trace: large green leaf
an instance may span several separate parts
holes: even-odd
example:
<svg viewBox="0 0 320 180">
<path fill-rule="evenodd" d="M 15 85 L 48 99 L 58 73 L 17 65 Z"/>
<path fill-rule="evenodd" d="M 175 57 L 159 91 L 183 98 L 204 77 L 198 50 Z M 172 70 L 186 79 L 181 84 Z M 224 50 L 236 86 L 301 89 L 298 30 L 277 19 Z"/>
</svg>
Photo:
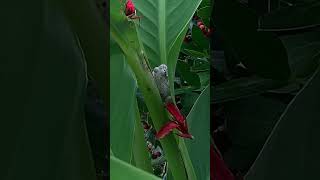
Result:
<svg viewBox="0 0 320 180">
<path fill-rule="evenodd" d="M 320 114 L 319 108 L 320 104 L 320 71 L 318 69 L 313 76 L 305 86 L 291 102 L 279 120 L 268 139 L 258 157 L 246 176 L 246 180 L 267 180 L 271 179 L 276 180 L 290 179 L 294 180 L 303 179 L 317 179 L 319 176 L 318 170 L 320 157 L 319 155 L 320 147 L 318 137 L 320 136 L 319 132 L 320 122 L 319 120 Z"/>
<path fill-rule="evenodd" d="M 169 79 L 170 83 L 171 95 L 174 95 L 174 81 L 176 65 L 177 60 L 182 42 L 186 33 L 187 27 L 195 11 L 201 2 L 201 0 L 195 0 L 187 2 L 187 3 L 183 0 L 147 0 L 141 1 L 137 0 L 133 0 L 140 15 L 142 15 L 141 21 L 138 27 L 138 32 L 139 40 L 141 41 L 152 66 L 157 66 L 161 64 L 166 64 L 168 68 Z"/>
<path fill-rule="evenodd" d="M 262 17 L 259 21 L 259 30 L 266 31 L 283 31 L 296 30 L 319 26 L 320 24 L 320 3 L 315 1 L 311 3 L 305 3 L 302 5 L 289 6 L 289 7 L 279 9 L 279 10 L 269 13 Z"/>
<path fill-rule="evenodd" d="M 122 53 L 120 49 L 111 38 L 110 55 L 110 106 L 110 127 L 110 144 L 113 152 L 115 156 L 122 160 L 130 163 L 131 159 L 132 151 L 132 146 L 134 134 L 136 103 L 136 82 L 133 76 L 132 72 L 130 68 L 125 61 L 125 57 Z"/>
<path fill-rule="evenodd" d="M 228 118 L 227 121 L 227 126 L 228 130 L 232 143 L 231 151 L 224 155 L 224 159 L 227 163 L 230 168 L 240 170 L 243 172 L 247 171 L 254 161 L 261 149 L 264 143 L 268 137 L 275 124 L 286 107 L 286 104 L 276 99 L 270 97 L 266 97 L 259 95 L 241 99 L 231 102 L 224 103 L 223 106 Z"/>
<path fill-rule="evenodd" d="M 313 74 L 313 73 L 316 69 L 320 59 L 320 36 L 319 31 L 310 31 L 312 32 L 299 33 L 301 34 L 293 35 L 289 35 L 282 37 L 281 38 L 287 50 L 289 59 L 289 63 L 292 73 L 293 74 L 297 77 L 302 78 L 307 77 Z"/>
<path fill-rule="evenodd" d="M 190 133 L 194 136 L 195 140 L 188 140 L 180 139 L 180 141 L 184 141 L 186 146 L 187 151 L 181 151 L 188 154 L 192 163 L 193 167 L 186 167 L 189 173 L 192 169 L 195 173 L 196 179 L 201 180 L 208 180 L 210 176 L 210 166 L 209 162 L 210 158 L 208 158 L 210 153 L 209 154 L 210 146 L 210 89 L 208 85 L 200 95 L 196 101 L 190 112 L 187 117 L 187 121 L 189 126 Z M 188 174 L 190 179 L 193 179 L 193 177 Z M 187 161 L 189 159 L 184 159 Z"/>
<path fill-rule="evenodd" d="M 110 159 L 111 162 L 110 163 L 111 166 L 110 171 L 110 179 L 113 180 L 124 180 L 128 179 L 147 180 L 159 180 L 161 179 L 157 177 L 144 171 L 137 168 L 123 161 L 122 161 L 114 156 L 111 156 Z"/>
<path fill-rule="evenodd" d="M 1 145 L 0 179 L 15 180 L 27 179 L 40 180 L 68 179 L 87 180 L 94 180 L 96 177 L 88 140 L 84 116 L 84 105 L 86 97 L 86 85 L 87 79 L 85 59 L 69 23 L 60 8 L 45 1 L 6 1 L 1 6 L 0 17 L 2 24 L 0 31 L 1 39 L 0 79 L 2 84 L 0 90 L 0 116 L 1 122 L 0 135 Z"/>
<path fill-rule="evenodd" d="M 278 87 L 285 84 L 284 83 L 263 78 L 252 76 L 254 77 L 245 77 L 228 81 L 228 82 L 223 83 L 216 86 L 211 86 L 211 91 L 212 93 L 211 98 L 211 102 L 215 104 L 238 99 L 250 96 L 259 94 Z"/>
<path fill-rule="evenodd" d="M 97 83 L 97 89 L 99 94 L 104 100 L 105 104 L 109 103 L 108 95 L 109 89 L 108 74 L 109 76 L 108 59 L 108 37 L 109 35 L 108 30 L 107 23 L 104 22 L 102 17 L 96 6 L 95 1 L 87 0 L 67 0 L 69 1 L 61 0 L 50 0 L 54 3 L 59 3 L 62 7 L 65 15 L 70 24 L 73 31 L 78 35 L 81 46 L 84 52 L 88 68 L 88 74 L 90 74 Z"/>
<path fill-rule="evenodd" d="M 188 24 L 201 1 L 199 0 L 191 1 L 187 3 L 183 0 L 176 0 L 172 1 L 168 0 L 164 0 L 160 1 L 156 0 L 144 0 L 146 1 L 133 0 L 134 4 L 135 4 L 138 11 L 139 15 L 142 15 L 141 21 L 139 25 L 138 30 L 139 37 L 143 44 L 147 55 L 153 65 L 168 64 L 169 61 L 176 61 L 177 57 L 178 56 L 172 57 L 168 56 L 176 53 L 176 51 L 179 51 L 179 48 L 173 48 L 175 43 L 181 44 L 183 42 L 177 42 L 178 37 L 185 35 L 183 31 Z"/>
<path fill-rule="evenodd" d="M 231 0 L 216 0 L 213 9 L 213 21 L 215 24 L 218 31 L 221 32 L 222 37 L 227 46 L 232 47 L 241 62 L 251 71 L 263 77 L 280 80 L 287 80 L 290 76 L 290 69 L 288 63 L 288 57 L 285 49 L 280 39 L 270 32 L 257 32 L 258 22 L 257 15 L 239 3 Z"/>
</svg>

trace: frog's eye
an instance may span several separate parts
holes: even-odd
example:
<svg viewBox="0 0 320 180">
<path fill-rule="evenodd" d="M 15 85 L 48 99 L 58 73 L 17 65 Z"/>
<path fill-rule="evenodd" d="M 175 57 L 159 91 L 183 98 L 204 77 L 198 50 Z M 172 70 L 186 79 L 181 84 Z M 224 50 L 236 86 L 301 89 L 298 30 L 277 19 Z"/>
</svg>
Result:
<svg viewBox="0 0 320 180">
<path fill-rule="evenodd" d="M 158 67 L 162 67 L 161 68 L 166 70 L 167 68 L 168 67 L 164 64 L 162 64 Z"/>
<path fill-rule="evenodd" d="M 166 73 L 167 73 L 166 69 L 163 69 L 163 72 Z"/>
<path fill-rule="evenodd" d="M 153 71 L 153 72 L 158 73 L 159 69 L 158 67 L 155 67 Z"/>
</svg>

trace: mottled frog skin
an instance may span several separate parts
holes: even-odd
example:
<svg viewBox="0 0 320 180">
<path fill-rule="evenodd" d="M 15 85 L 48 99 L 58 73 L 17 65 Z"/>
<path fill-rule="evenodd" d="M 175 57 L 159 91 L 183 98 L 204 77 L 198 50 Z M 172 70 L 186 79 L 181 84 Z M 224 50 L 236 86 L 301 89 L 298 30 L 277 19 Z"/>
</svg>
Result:
<svg viewBox="0 0 320 180">
<path fill-rule="evenodd" d="M 167 66 L 165 64 L 161 64 L 160 66 L 154 68 L 153 72 L 152 70 L 152 74 L 153 76 L 160 93 L 162 99 L 165 100 L 170 95 L 169 86 L 168 75 Z"/>
</svg>

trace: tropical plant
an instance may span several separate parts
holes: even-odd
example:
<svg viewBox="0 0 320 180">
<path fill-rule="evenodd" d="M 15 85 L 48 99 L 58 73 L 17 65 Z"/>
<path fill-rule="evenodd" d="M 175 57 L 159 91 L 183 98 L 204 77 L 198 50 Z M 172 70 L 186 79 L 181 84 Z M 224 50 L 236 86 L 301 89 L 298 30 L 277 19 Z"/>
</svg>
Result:
<svg viewBox="0 0 320 180">
<path fill-rule="evenodd" d="M 306 0 L 292 1 L 264 1 L 267 3 L 261 3 L 257 1 L 216 0 L 214 5 L 213 16 L 214 27 L 223 40 L 225 58 L 217 57 L 212 61 L 216 72 L 215 81 L 211 87 L 211 103 L 215 107 L 212 112 L 214 120 L 213 135 L 214 143 L 218 148 L 223 157 L 225 163 L 235 175 L 241 174 L 246 179 L 251 180 L 274 179 L 317 179 L 318 175 L 314 170 L 317 166 L 318 157 L 317 152 L 320 144 L 316 142 L 319 114 L 317 107 L 319 107 L 319 77 L 320 43 L 319 28 L 320 6 L 319 2 Z"/>
<path fill-rule="evenodd" d="M 192 21 L 194 14 L 200 12 L 206 14 L 198 16 L 204 19 L 209 18 L 209 13 L 211 9 L 210 2 L 198 0 L 193 1 L 173 0 L 165 0 L 161 1 L 153 0 L 141 1 L 137 0 L 129 1 L 114 0 L 110 2 L 110 52 L 111 56 L 110 63 L 111 68 L 110 75 L 111 99 L 110 104 L 111 164 L 111 179 L 126 179 L 125 176 L 136 177 L 140 179 L 158 179 L 153 173 L 162 178 L 181 180 L 209 179 L 209 102 L 209 67 L 208 54 L 203 50 L 208 50 L 208 44 L 196 49 L 181 46 Z M 152 74 L 153 70 L 163 64 L 168 68 L 168 90 L 173 104 L 164 106 L 165 100 L 162 92 Z M 186 117 L 186 123 L 189 127 L 189 133 L 195 136 L 193 140 L 180 137 L 170 133 L 171 129 L 164 125 L 169 123 L 168 111 L 177 119 Z M 166 159 L 161 163 L 155 163 L 152 152 L 148 153 L 146 142 L 153 149 L 159 145 L 158 155 Z M 164 173 L 158 173 L 155 164 L 164 164 Z M 178 126 L 178 133 L 184 130 L 182 126 Z M 165 132 L 164 137 L 158 136 L 160 132 Z M 181 103 L 176 97 L 181 98 Z M 197 41 L 197 35 L 193 38 Z M 180 105 L 184 106 L 177 110 Z M 176 124 L 171 121 L 171 125 Z M 126 171 L 130 173 L 125 175 Z"/>
</svg>

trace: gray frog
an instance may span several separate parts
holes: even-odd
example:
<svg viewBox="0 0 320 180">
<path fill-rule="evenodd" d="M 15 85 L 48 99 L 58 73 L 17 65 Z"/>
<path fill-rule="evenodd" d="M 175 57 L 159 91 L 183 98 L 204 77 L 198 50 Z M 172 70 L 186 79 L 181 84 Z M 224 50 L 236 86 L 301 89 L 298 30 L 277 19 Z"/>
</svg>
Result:
<svg viewBox="0 0 320 180">
<path fill-rule="evenodd" d="M 167 66 L 165 64 L 161 64 L 160 66 L 154 68 L 154 71 L 153 69 L 152 74 L 158 88 L 162 99 L 165 100 L 169 97 L 170 93 L 169 86 L 168 75 Z"/>
</svg>

